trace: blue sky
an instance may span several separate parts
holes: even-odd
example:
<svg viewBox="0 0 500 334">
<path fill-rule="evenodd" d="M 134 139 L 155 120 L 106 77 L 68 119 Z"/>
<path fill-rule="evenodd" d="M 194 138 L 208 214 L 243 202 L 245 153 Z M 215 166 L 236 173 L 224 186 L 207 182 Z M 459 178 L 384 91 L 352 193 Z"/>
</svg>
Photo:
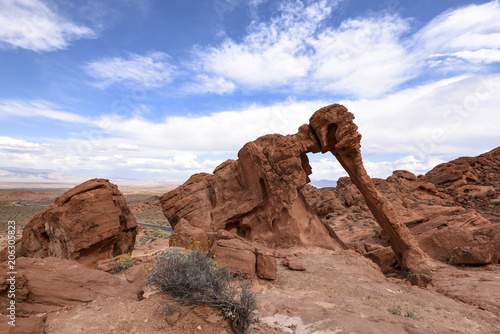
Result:
<svg viewBox="0 0 500 334">
<path fill-rule="evenodd" d="M 394 169 L 407 169 L 417 174 L 424 173 L 437 164 L 464 155 L 476 155 L 497 147 L 500 139 L 500 1 L 332 0 L 315 1 L 229 0 L 181 0 L 177 1 L 131 0 L 116 1 L 0 0 L 0 184 L 23 183 L 78 183 L 92 177 L 106 177 L 120 184 L 178 184 L 195 172 L 210 172 L 225 159 L 235 159 L 243 144 L 267 133 L 294 134 L 300 125 L 306 123 L 315 110 L 332 103 L 342 103 L 353 113 L 362 136 L 362 151 L 367 170 L 372 177 L 387 177 Z M 314 180 L 334 180 L 346 174 L 330 154 L 310 156 Z"/>
</svg>

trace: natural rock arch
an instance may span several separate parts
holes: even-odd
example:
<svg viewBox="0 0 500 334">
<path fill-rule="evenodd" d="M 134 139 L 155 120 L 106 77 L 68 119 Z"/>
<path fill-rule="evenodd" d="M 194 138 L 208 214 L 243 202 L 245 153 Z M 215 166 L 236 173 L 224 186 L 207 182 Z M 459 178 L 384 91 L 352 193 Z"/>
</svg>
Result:
<svg viewBox="0 0 500 334">
<path fill-rule="evenodd" d="M 194 175 L 185 183 L 160 198 L 165 215 L 174 229 L 173 244 L 186 246 L 195 242 L 211 249 L 219 239 L 228 237 L 221 230 L 232 230 L 243 241 L 248 242 L 248 248 L 259 254 L 259 248 L 286 248 L 294 245 L 317 246 L 333 249 L 346 248 L 332 229 L 325 225 L 308 205 L 299 190 L 310 181 L 308 175 L 312 173 L 306 153 L 331 152 L 349 174 L 352 181 L 363 195 L 369 208 L 379 224 L 391 240 L 391 246 L 402 268 L 416 272 L 428 264 L 427 257 L 404 224 L 400 220 L 390 202 L 378 192 L 363 166 L 360 150 L 360 135 L 353 121 L 354 117 L 343 105 L 335 104 L 320 109 L 313 114 L 309 123 L 301 126 L 296 134 L 284 136 L 275 134 L 261 137 L 244 145 L 238 154 L 238 160 L 228 160 L 216 168 L 212 174 L 203 173 Z"/>
</svg>

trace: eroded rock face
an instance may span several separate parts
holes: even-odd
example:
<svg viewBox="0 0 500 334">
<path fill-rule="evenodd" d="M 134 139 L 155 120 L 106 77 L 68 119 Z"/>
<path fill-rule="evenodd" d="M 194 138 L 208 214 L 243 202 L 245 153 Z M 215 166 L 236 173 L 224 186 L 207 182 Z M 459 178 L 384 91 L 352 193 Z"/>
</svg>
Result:
<svg viewBox="0 0 500 334">
<path fill-rule="evenodd" d="M 239 151 L 238 160 L 228 160 L 215 169 L 213 174 L 195 174 L 185 184 L 166 194 L 160 198 L 166 217 L 174 228 L 174 236 L 177 223 L 183 218 L 193 227 L 204 231 L 208 234 L 223 230 L 233 230 L 242 238 L 270 248 L 287 247 L 295 245 L 318 246 L 330 249 L 341 249 L 340 245 L 331 237 L 321 221 L 309 206 L 299 191 L 308 181 L 310 169 L 301 140 L 298 135 L 287 136 L 275 135 L 267 135 L 247 144 Z"/>
<path fill-rule="evenodd" d="M 454 249 L 453 253 L 450 259 L 450 263 L 457 265 L 472 265 L 477 266 L 482 265 L 493 264 L 498 263 L 499 259 L 499 254 L 496 249 L 492 244 L 485 244 L 473 247 L 469 246 L 464 246 Z"/>
<path fill-rule="evenodd" d="M 391 245 L 401 266 L 406 269 L 419 270 L 426 258 L 411 234 L 398 217 L 390 202 L 379 193 L 364 169 L 359 148 L 361 135 L 357 131 L 357 127 L 353 122 L 354 116 L 343 106 L 335 104 L 316 111 L 308 124 L 301 126 L 296 134 L 286 136 L 278 135 L 266 135 L 246 144 L 238 153 L 238 160 L 228 160 L 215 169 L 213 174 L 194 174 L 185 184 L 166 194 L 160 198 L 165 215 L 174 228 L 182 218 L 195 228 L 205 231 L 207 238 L 221 230 L 233 231 L 249 242 L 271 248 L 297 246 L 316 246 L 332 249 L 343 249 L 343 245 L 332 229 L 327 229 L 307 202 L 300 190 L 308 183 L 311 170 L 306 153 L 331 152 L 348 172 L 353 182 L 362 194 L 368 207 L 391 240 Z M 214 244 L 219 242 L 215 237 Z"/>
<path fill-rule="evenodd" d="M 97 261 L 113 257 L 133 250 L 137 229 L 137 224 L 133 215 L 127 205 L 125 198 L 115 185 L 104 179 L 93 179 L 75 187 L 59 197 L 43 212 L 37 215 L 25 226 L 20 244 L 24 256 L 31 257 L 55 257 L 75 260 L 90 267 L 94 267 Z"/>
</svg>

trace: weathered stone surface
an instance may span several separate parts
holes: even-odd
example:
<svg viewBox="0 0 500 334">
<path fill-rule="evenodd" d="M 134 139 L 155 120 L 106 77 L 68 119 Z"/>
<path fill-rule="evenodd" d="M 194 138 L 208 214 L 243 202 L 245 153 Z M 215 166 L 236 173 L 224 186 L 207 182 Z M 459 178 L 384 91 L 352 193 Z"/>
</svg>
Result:
<svg viewBox="0 0 500 334">
<path fill-rule="evenodd" d="M 183 218 L 181 218 L 175 228 L 171 235 L 170 240 L 170 245 L 173 246 L 182 247 L 188 249 L 193 249 L 208 250 L 212 243 L 207 234 L 203 229 L 195 227 L 189 224 L 189 222 Z"/>
<path fill-rule="evenodd" d="M 125 270 L 124 275 L 127 281 L 133 284 L 139 288 L 143 288 L 146 284 L 146 280 L 149 273 L 154 269 L 155 265 L 154 260 L 154 256 L 149 254 L 144 255 L 134 256 L 133 266 Z M 110 259 L 102 260 L 98 261 L 96 265 L 96 269 L 104 271 L 109 273 L 113 273 L 113 268 L 116 263 L 120 260 L 121 256 L 118 256 Z"/>
<path fill-rule="evenodd" d="M 174 233 L 181 218 L 185 219 L 192 226 L 208 232 L 216 232 L 221 229 L 235 230 L 238 235 L 249 241 L 255 242 L 266 247 L 287 247 L 295 245 L 311 245 L 334 249 L 341 248 L 331 237 L 319 218 L 308 205 L 298 190 L 308 182 L 307 157 L 302 150 L 299 139 L 295 136 L 268 135 L 246 144 L 239 152 L 237 161 L 228 160 L 214 170 L 214 174 L 195 174 L 184 184 L 160 198 L 166 217 L 174 228 Z"/>
<path fill-rule="evenodd" d="M 455 265 L 470 265 L 477 266 L 481 265 L 494 264 L 499 262 L 499 254 L 495 247 L 491 244 L 486 244 L 478 246 L 462 246 L 454 249 L 451 255 L 450 262 Z"/>
<path fill-rule="evenodd" d="M 61 306 L 89 302 L 97 298 L 120 297 L 137 300 L 142 297 L 143 291 L 129 283 L 101 270 L 91 269 L 77 262 L 53 257 L 39 258 L 23 258 L 16 259 L 16 296 L 17 306 L 16 311 L 18 315 L 23 316 L 51 311 Z M 9 300 L 7 296 L 8 286 L 7 276 L 3 274 L 0 278 L 0 308 L 5 309 Z M 2 267 L 7 267 L 6 263 L 1 263 Z"/>
<path fill-rule="evenodd" d="M 451 162 L 438 165 L 426 174 L 426 179 L 432 183 L 437 185 L 448 184 L 455 183 L 453 184 L 459 185 L 466 184 L 468 179 L 474 181 L 478 179 L 471 173 L 473 168 L 464 160 L 460 161 Z"/>
<path fill-rule="evenodd" d="M 450 258 L 454 249 L 463 245 L 473 243 L 475 242 L 472 234 L 466 230 L 462 228 L 454 226 L 449 226 L 438 230 L 433 233 L 419 239 L 420 247 L 426 251 L 431 257 L 444 262 L 447 262 Z"/>
<path fill-rule="evenodd" d="M 390 238 L 391 246 L 402 268 L 416 271 L 420 268 L 432 266 L 426 255 L 419 247 L 413 236 L 401 220 L 388 199 L 381 195 L 364 169 L 360 149 L 360 142 L 361 136 L 357 131 L 357 127 L 353 121 L 354 117 L 345 107 L 338 105 L 331 105 L 316 111 L 310 119 L 309 126 L 303 126 L 298 130 L 309 134 L 314 133 L 313 137 L 317 139 L 314 146 L 309 148 L 311 152 L 331 152 L 348 173 L 352 181 L 363 196 L 366 204 L 383 230 Z"/>
<path fill-rule="evenodd" d="M 317 188 L 308 184 L 301 188 L 301 191 L 311 208 L 314 209 L 318 216 L 323 217 L 330 213 L 336 213 L 345 209 L 340 200 L 337 196 L 335 188 Z"/>
<path fill-rule="evenodd" d="M 6 316 L 2 315 L 2 317 L 6 317 L 0 323 L 0 333 L 7 334 L 45 334 L 45 324 L 47 317 L 46 315 L 42 316 L 18 317 L 16 317 L 15 322 L 15 326 L 12 326 L 7 323 Z"/>
<path fill-rule="evenodd" d="M 256 263 L 257 261 L 254 247 L 250 243 L 246 242 L 240 238 L 235 237 L 230 239 L 218 239 L 212 247 L 211 254 L 213 257 L 219 264 L 226 265 L 229 270 L 233 272 L 240 271 L 249 276 L 254 276 L 256 272 Z"/>
<path fill-rule="evenodd" d="M 500 190 L 500 147 L 477 157 L 464 157 L 438 166 L 425 176 L 418 176 L 406 171 L 395 171 L 386 180 L 372 179 L 378 191 L 389 200 L 403 223 L 407 226 L 418 241 L 420 248 L 430 256 L 436 259 L 447 262 L 455 248 L 463 246 L 476 246 L 486 244 L 493 244 L 499 252 L 500 250 L 500 206 L 495 204 Z M 339 199 L 344 207 L 342 216 L 333 211 L 324 218 L 344 240 L 357 240 L 348 244 L 350 248 L 357 249 L 359 240 L 365 240 L 361 243 L 385 243 L 390 241 L 390 237 L 382 230 L 375 228 L 373 234 L 363 229 L 371 223 L 365 200 L 349 178 L 340 178 L 335 188 L 321 190 Z M 321 200 L 316 191 L 309 190 L 303 194 L 314 196 L 315 205 L 322 206 Z M 462 169 L 469 172 L 465 178 L 460 177 L 456 179 L 452 176 Z M 446 168 L 451 168 L 452 172 L 448 173 Z M 429 181 L 443 183 L 436 184 Z"/>
<path fill-rule="evenodd" d="M 294 256 L 290 256 L 292 257 L 288 257 L 284 260 L 283 261 L 283 265 L 287 266 L 290 270 L 300 271 L 304 271 L 307 269 L 306 268 L 300 259 Z"/>
<path fill-rule="evenodd" d="M 364 247 L 366 251 L 367 252 L 371 252 L 380 249 L 384 248 L 381 244 L 365 243 L 364 242 Z"/>
<path fill-rule="evenodd" d="M 432 278 L 430 275 L 419 273 L 411 273 L 406 279 L 406 281 L 410 283 L 411 285 L 415 285 L 421 288 L 426 288 L 430 285 L 432 285 Z"/>
<path fill-rule="evenodd" d="M 262 249 L 256 249 L 256 273 L 259 278 L 273 280 L 277 278 L 276 273 L 277 268 L 276 267 L 276 260 L 271 251 Z"/>
<path fill-rule="evenodd" d="M 382 247 L 369 252 L 363 255 L 368 258 L 374 262 L 382 268 L 387 268 L 392 266 L 397 263 L 397 259 L 394 253 L 390 247 Z"/>
<path fill-rule="evenodd" d="M 24 256 L 31 257 L 46 257 L 50 256 L 75 260 L 90 267 L 94 267 L 97 261 L 113 257 L 133 250 L 137 231 L 137 225 L 134 217 L 127 205 L 125 198 L 115 185 L 104 179 L 93 179 L 75 187 L 59 197 L 43 212 L 35 216 L 24 228 L 21 246 Z"/>
</svg>

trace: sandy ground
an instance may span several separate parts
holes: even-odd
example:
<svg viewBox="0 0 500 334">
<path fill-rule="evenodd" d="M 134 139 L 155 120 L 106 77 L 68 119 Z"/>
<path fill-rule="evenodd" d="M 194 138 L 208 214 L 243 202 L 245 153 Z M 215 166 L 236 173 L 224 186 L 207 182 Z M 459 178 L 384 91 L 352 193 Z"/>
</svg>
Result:
<svg viewBox="0 0 500 334">
<path fill-rule="evenodd" d="M 409 285 L 402 279 L 385 277 L 374 263 L 353 251 L 331 251 L 315 248 L 298 248 L 288 251 L 299 256 L 307 271 L 292 271 L 278 263 L 277 280 L 269 281 L 252 278 L 259 307 L 258 313 L 259 321 L 250 328 L 249 333 L 408 333 L 412 334 L 443 333 L 500 333 L 500 265 L 478 268 L 456 267 L 445 265 L 431 273 L 435 286 L 424 289 Z M 218 310 L 208 307 L 182 308 L 177 320 L 163 313 L 161 306 L 166 297 L 146 287 L 146 298 L 138 302 L 119 298 L 110 298 L 70 307 L 62 307 L 56 312 L 39 315 L 47 318 L 46 332 L 59 334 L 78 333 L 232 333 L 231 329 Z M 50 191 L 38 195 L 0 191 L 0 201 L 16 214 L 33 215 L 56 194 Z M 140 228 L 134 254 L 152 254 L 168 247 L 168 236 L 154 235 L 150 229 Z M 367 217 L 354 224 L 339 220 L 336 229 L 344 232 L 344 238 L 356 240 L 368 232 L 372 234 L 375 223 Z M 134 189 L 126 194 L 131 203 L 139 202 L 159 194 L 148 191 Z M 157 207 L 146 214 L 156 218 L 158 213 Z M 5 243 L 5 236 L 0 234 L 0 243 Z M 395 314 L 398 309 L 402 315 Z"/>
<path fill-rule="evenodd" d="M 376 265 L 353 251 L 343 251 L 335 252 L 316 248 L 291 250 L 299 256 L 307 271 L 292 271 L 281 265 L 278 266 L 278 280 L 268 281 L 254 278 L 253 283 L 259 306 L 258 315 L 259 321 L 250 328 L 249 333 L 427 333 L 500 333 L 499 312 L 468 304 L 436 292 L 436 288 L 423 289 L 407 284 L 404 280 L 385 277 Z M 161 303 L 166 297 L 147 288 L 146 299 L 139 301 L 124 300 L 119 298 L 95 301 L 86 305 L 64 308 L 57 312 L 48 314 L 47 333 L 231 333 L 231 329 L 218 310 L 207 307 L 183 308 L 176 323 L 161 311 Z M 491 279 L 500 285 L 500 270 L 498 266 L 487 271 L 469 271 L 468 276 L 491 274 Z M 444 265 L 431 274 L 437 278 L 447 276 L 450 280 L 464 275 L 450 275 L 450 271 L 456 272 L 455 268 Z M 138 253 L 152 252 L 166 246 L 165 240 L 152 242 L 150 247 L 137 249 Z M 478 278 L 462 286 L 463 293 L 479 282 Z M 389 309 L 401 309 L 401 315 L 392 314 Z"/>
</svg>

